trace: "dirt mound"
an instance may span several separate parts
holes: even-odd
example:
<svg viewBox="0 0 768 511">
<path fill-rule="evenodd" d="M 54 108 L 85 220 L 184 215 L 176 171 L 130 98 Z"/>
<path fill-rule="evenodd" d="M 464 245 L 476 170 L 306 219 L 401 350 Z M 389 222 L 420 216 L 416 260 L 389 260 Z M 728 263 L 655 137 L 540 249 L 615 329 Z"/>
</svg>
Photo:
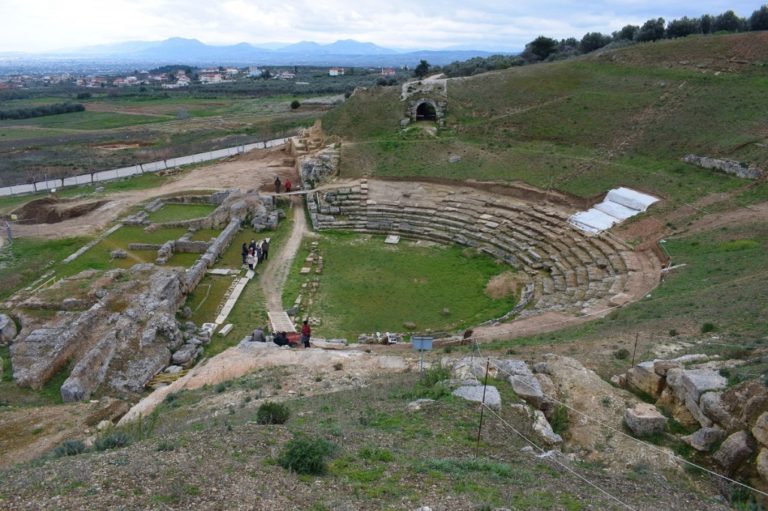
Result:
<svg viewBox="0 0 768 511">
<path fill-rule="evenodd" d="M 104 200 L 85 202 L 74 202 L 62 201 L 53 197 L 48 197 L 29 202 L 17 210 L 12 212 L 18 216 L 18 222 L 24 224 L 38 224 L 43 223 L 47 224 L 58 223 L 68 219 L 77 218 L 93 211 L 109 201 Z"/>
</svg>

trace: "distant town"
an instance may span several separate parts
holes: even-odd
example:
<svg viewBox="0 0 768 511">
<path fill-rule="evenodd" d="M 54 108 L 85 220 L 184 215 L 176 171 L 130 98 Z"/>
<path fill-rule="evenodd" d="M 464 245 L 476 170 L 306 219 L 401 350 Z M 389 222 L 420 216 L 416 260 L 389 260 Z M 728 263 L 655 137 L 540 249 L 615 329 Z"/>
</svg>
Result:
<svg viewBox="0 0 768 511">
<path fill-rule="evenodd" d="M 165 89 L 178 89 L 196 85 L 208 85 L 228 83 L 254 79 L 294 81 L 296 85 L 309 84 L 309 82 L 296 81 L 299 74 L 299 66 L 287 68 L 250 66 L 246 67 L 207 67 L 199 68 L 180 65 L 178 66 L 165 66 L 151 70 L 135 70 L 129 73 L 115 74 L 79 74 L 75 72 L 45 73 L 17 73 L 0 76 L 0 90 L 32 88 L 50 86 L 70 86 L 88 88 L 135 87 L 146 86 Z M 396 77 L 399 72 L 409 72 L 408 65 L 397 68 L 387 67 L 348 68 L 343 67 L 315 68 L 311 69 L 315 76 L 339 77 L 357 73 L 367 75 L 377 74 L 386 79 Z"/>
</svg>

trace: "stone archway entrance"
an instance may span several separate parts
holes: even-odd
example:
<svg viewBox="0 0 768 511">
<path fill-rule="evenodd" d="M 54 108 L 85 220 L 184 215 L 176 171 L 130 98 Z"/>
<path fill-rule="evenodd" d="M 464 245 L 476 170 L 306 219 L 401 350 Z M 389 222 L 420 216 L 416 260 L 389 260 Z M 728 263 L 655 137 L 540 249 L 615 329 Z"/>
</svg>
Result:
<svg viewBox="0 0 768 511">
<path fill-rule="evenodd" d="M 437 111 L 435 105 L 430 102 L 424 101 L 417 106 L 416 111 L 416 121 L 430 121 L 437 122 Z"/>
</svg>

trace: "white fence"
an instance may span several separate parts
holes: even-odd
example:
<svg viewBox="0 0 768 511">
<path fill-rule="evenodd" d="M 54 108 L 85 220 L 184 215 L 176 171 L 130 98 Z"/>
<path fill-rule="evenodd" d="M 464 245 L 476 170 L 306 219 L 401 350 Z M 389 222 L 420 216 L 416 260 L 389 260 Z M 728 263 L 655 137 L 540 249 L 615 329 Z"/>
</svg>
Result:
<svg viewBox="0 0 768 511">
<path fill-rule="evenodd" d="M 276 139 L 207 152 L 125 167 L 69 177 L 62 179 L 56 179 L 28 184 L 10 186 L 0 188 L 0 197 L 32 193 L 71 186 L 83 185 L 107 181 L 170 169 L 181 166 L 220 159 L 248 152 L 254 149 L 263 149 L 275 147 L 285 144 L 289 138 Z"/>
</svg>

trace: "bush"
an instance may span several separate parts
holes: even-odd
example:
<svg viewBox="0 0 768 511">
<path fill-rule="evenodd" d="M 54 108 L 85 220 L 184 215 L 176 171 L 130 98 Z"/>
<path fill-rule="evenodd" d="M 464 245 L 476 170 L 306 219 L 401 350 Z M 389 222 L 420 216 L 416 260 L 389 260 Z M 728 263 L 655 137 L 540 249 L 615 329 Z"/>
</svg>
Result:
<svg viewBox="0 0 768 511">
<path fill-rule="evenodd" d="M 94 444 L 94 448 L 98 451 L 103 451 L 117 448 L 121 448 L 129 445 L 130 441 L 127 435 L 121 432 L 114 433 L 98 438 Z"/>
<path fill-rule="evenodd" d="M 717 329 L 716 325 L 710 322 L 706 322 L 702 325 L 701 329 L 701 333 L 706 333 L 715 331 Z"/>
<path fill-rule="evenodd" d="M 669 332 L 669 336 L 674 337 L 678 336 L 679 334 L 677 330 L 675 329 L 671 329 Z"/>
<path fill-rule="evenodd" d="M 64 442 L 58 446 L 54 449 L 53 454 L 56 458 L 67 456 L 72 456 L 80 454 L 85 452 L 86 448 L 85 444 L 81 441 L 77 440 L 69 440 Z"/>
<path fill-rule="evenodd" d="M 433 387 L 438 383 L 442 381 L 449 380 L 451 377 L 451 373 L 449 369 L 445 367 L 439 366 L 434 366 L 425 371 L 423 378 L 422 384 L 427 387 Z"/>
<path fill-rule="evenodd" d="M 297 100 L 293 100 L 290 105 L 292 110 L 298 109 L 301 105 L 301 103 Z"/>
<path fill-rule="evenodd" d="M 320 475 L 325 473 L 327 469 L 327 459 L 336 451 L 337 446 L 333 443 L 323 439 L 315 439 L 304 437 L 296 437 L 288 442 L 285 446 L 278 459 L 278 464 L 284 468 L 302 474 L 309 474 Z"/>
<path fill-rule="evenodd" d="M 554 413 L 550 422 L 553 432 L 557 434 L 561 435 L 566 432 L 569 424 L 568 409 L 562 405 L 558 405 L 555 409 Z"/>
<path fill-rule="evenodd" d="M 628 358 L 630 354 L 630 353 L 627 349 L 623 348 L 620 349 L 614 352 L 614 357 L 619 360 L 624 360 Z"/>
<path fill-rule="evenodd" d="M 281 403 L 269 402 L 261 404 L 257 411 L 256 420 L 258 424 L 284 424 L 288 420 L 290 413 L 288 407 Z"/>
</svg>

